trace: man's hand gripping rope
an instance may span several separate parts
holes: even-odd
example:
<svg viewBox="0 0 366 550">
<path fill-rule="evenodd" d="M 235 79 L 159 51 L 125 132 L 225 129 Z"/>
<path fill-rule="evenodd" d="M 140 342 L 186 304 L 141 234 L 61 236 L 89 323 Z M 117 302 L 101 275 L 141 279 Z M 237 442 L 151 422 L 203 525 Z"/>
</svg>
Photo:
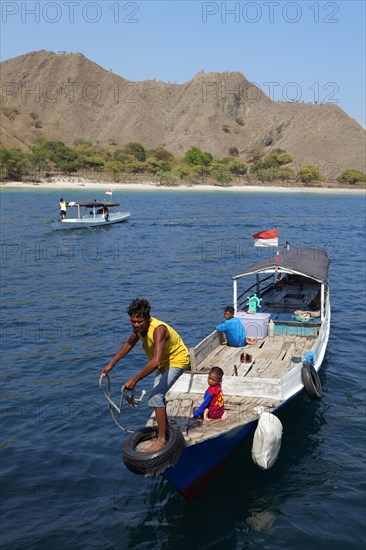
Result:
<svg viewBox="0 0 366 550">
<path fill-rule="evenodd" d="M 110 393 L 110 379 L 108 374 L 101 374 L 99 381 L 99 386 L 103 394 L 109 403 L 109 408 L 112 418 L 118 427 L 122 430 L 129 433 L 133 433 L 133 431 L 123 427 L 118 421 L 115 416 L 114 409 L 118 412 L 119 416 L 122 412 L 122 406 L 124 399 L 129 406 L 134 407 L 143 400 L 144 395 L 146 394 L 146 390 L 142 390 L 141 396 L 139 398 L 135 398 L 135 387 L 131 390 L 122 385 L 121 392 L 121 397 L 120 402 L 118 407 L 111 398 Z M 106 392 L 102 386 L 102 382 L 105 377 L 107 377 L 108 387 Z M 130 396 L 126 393 L 130 391 Z"/>
</svg>

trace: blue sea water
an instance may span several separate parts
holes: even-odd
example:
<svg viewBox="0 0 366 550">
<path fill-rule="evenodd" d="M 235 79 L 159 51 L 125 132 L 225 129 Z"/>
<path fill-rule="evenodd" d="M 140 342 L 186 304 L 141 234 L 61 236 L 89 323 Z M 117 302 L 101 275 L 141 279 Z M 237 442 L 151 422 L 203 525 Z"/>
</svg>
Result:
<svg viewBox="0 0 366 550">
<path fill-rule="evenodd" d="M 365 544 L 365 201 L 364 195 L 295 194 L 216 192 L 139 191 L 115 192 L 114 198 L 133 214 L 127 223 L 103 228 L 53 233 L 43 219 L 57 216 L 59 190 L 2 190 L 1 195 L 2 269 L 1 456 L 1 546 L 5 549 L 181 549 L 282 549 L 362 549 Z M 281 452 L 274 467 L 264 473 L 250 461 L 251 440 L 243 445 L 199 502 L 189 503 L 162 478 L 146 479 L 126 471 L 120 456 L 125 435 L 112 421 L 98 385 L 99 373 L 130 332 L 126 310 L 133 297 L 145 297 L 151 302 L 153 315 L 174 325 L 189 347 L 194 345 L 222 319 L 223 308 L 232 302 L 231 278 L 269 252 L 252 246 L 251 233 L 278 226 L 282 243 L 289 239 L 291 246 L 324 247 L 332 259 L 330 272 L 332 315 L 331 338 L 320 375 L 323 388 L 323 399 L 314 402 L 301 394 L 280 412 L 284 430 Z M 112 394 L 117 401 L 121 385 L 146 361 L 139 347 L 120 363 L 112 373 Z M 150 410 L 145 402 L 137 408 L 125 409 L 121 421 L 129 430 L 143 426 Z M 101 192 L 63 191 L 66 200 L 101 198 Z M 139 384 L 140 389 L 152 387 L 149 377 Z"/>
</svg>

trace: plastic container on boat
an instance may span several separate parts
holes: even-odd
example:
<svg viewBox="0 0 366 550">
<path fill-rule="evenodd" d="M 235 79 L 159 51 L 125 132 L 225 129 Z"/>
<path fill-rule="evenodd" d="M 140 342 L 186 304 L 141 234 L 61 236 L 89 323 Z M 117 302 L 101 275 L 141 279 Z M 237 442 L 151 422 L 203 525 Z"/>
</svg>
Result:
<svg viewBox="0 0 366 550">
<path fill-rule="evenodd" d="M 246 332 L 246 336 L 253 337 L 258 339 L 262 339 L 266 337 L 268 333 L 268 326 L 270 314 L 265 313 L 261 313 L 249 314 L 245 312 L 237 312 L 235 317 L 239 318 L 242 323 L 244 327 Z"/>
</svg>

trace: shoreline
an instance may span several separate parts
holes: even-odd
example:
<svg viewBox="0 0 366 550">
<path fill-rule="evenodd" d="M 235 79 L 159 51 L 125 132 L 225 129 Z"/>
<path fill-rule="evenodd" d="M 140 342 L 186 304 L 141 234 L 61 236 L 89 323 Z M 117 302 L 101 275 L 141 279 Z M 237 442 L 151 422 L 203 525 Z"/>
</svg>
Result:
<svg viewBox="0 0 366 550">
<path fill-rule="evenodd" d="M 366 188 L 326 187 L 298 187 L 274 185 L 226 186 L 197 184 L 177 185 L 164 185 L 154 182 L 130 183 L 116 183 L 104 182 L 96 183 L 89 181 L 68 181 L 60 178 L 60 180 L 39 182 L 0 182 L 0 190 L 5 189 L 28 189 L 61 190 L 76 190 L 83 188 L 86 190 L 99 190 L 128 191 L 126 190 L 141 191 L 153 190 L 160 191 L 174 191 L 183 192 L 187 191 L 228 192 L 253 193 L 263 192 L 286 193 L 313 193 L 336 194 L 365 194 Z"/>
</svg>

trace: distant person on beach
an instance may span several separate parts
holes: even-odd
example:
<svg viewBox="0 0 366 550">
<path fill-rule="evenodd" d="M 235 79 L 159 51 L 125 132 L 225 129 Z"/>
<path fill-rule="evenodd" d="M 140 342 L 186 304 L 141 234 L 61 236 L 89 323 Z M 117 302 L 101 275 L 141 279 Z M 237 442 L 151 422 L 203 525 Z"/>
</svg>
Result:
<svg viewBox="0 0 366 550">
<path fill-rule="evenodd" d="M 204 421 L 209 421 L 215 419 L 227 420 L 227 414 L 225 410 L 223 392 L 222 394 L 221 384 L 223 376 L 223 370 L 219 367 L 212 367 L 208 375 L 208 382 L 209 386 L 204 395 L 204 399 L 201 405 L 193 408 L 193 418 L 203 418 Z"/>
<path fill-rule="evenodd" d="M 65 200 L 62 198 L 60 198 L 59 205 L 60 209 L 59 216 L 59 221 L 63 220 L 61 219 L 66 219 L 66 212 L 67 208 Z"/>
<path fill-rule="evenodd" d="M 239 319 L 234 317 L 235 309 L 231 306 L 227 306 L 224 311 L 224 316 L 226 320 L 224 323 L 219 324 L 216 328 L 217 331 L 225 333 L 227 340 L 228 346 L 237 347 L 246 346 L 246 335 L 245 330 L 243 325 Z"/>
<path fill-rule="evenodd" d="M 124 384 L 125 388 L 132 390 L 138 382 L 156 370 L 154 385 L 148 404 L 154 408 L 158 429 L 158 437 L 145 452 L 155 452 L 164 446 L 166 442 L 166 434 L 168 425 L 165 396 L 171 387 L 189 365 L 189 353 L 179 334 L 166 323 L 150 316 L 151 307 L 148 301 L 144 299 L 134 299 L 127 311 L 133 331 L 128 339 L 109 363 L 101 371 L 101 375 L 107 375 L 113 368 L 117 362 L 128 354 L 140 339 L 148 360 L 147 364 L 136 374 Z"/>
</svg>

